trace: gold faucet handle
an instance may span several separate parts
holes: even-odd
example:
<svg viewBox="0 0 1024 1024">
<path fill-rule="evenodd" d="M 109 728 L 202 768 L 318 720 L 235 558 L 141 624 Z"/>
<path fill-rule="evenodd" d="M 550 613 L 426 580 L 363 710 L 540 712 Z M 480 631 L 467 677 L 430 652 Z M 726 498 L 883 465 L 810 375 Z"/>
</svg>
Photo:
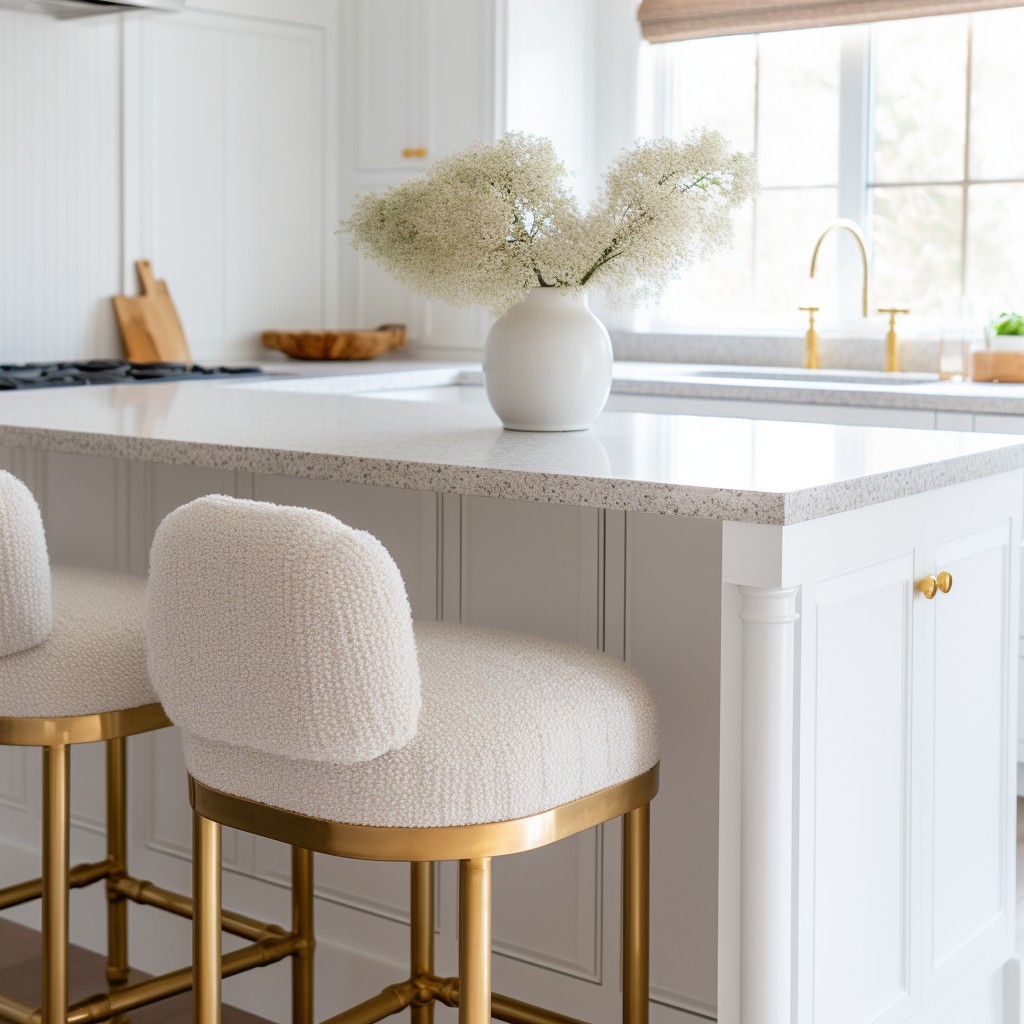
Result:
<svg viewBox="0 0 1024 1024">
<path fill-rule="evenodd" d="M 815 324 L 815 315 L 821 307 L 805 306 L 798 308 L 802 311 L 809 313 L 809 324 L 805 339 L 805 350 L 804 369 L 820 369 L 819 350 L 819 336 Z"/>
<path fill-rule="evenodd" d="M 878 308 L 878 313 L 888 314 L 890 319 L 889 325 L 891 330 L 895 328 L 895 320 L 897 315 L 908 315 L 911 311 L 905 308 L 880 308 Z"/>
<path fill-rule="evenodd" d="M 895 324 L 897 315 L 905 315 L 909 313 L 910 309 L 890 307 L 891 308 L 879 308 L 877 312 L 889 315 L 889 326 L 886 338 L 886 345 L 885 368 L 887 372 L 899 372 L 901 368 L 899 359 L 898 340 Z"/>
</svg>

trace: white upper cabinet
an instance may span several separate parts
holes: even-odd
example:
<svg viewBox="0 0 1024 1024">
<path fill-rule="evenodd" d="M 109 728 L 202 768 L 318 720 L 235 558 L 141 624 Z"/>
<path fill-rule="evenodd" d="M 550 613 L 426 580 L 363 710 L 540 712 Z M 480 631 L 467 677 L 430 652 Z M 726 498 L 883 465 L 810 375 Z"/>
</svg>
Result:
<svg viewBox="0 0 1024 1024">
<path fill-rule="evenodd" d="M 430 83 L 424 81 L 424 53 L 423 26 L 433 12 L 433 3 L 423 3 L 412 0 L 362 0 L 355 7 L 356 68 L 355 115 L 356 126 L 355 169 L 364 173 L 413 169 L 422 165 L 429 151 L 429 127 Z"/>
<path fill-rule="evenodd" d="M 354 170 L 360 175 L 371 176 L 418 170 L 434 159 L 494 135 L 494 103 L 495 29 L 492 3 L 473 0 L 360 0 L 354 6 L 352 32 L 356 47 L 354 93 L 355 123 Z"/>
</svg>

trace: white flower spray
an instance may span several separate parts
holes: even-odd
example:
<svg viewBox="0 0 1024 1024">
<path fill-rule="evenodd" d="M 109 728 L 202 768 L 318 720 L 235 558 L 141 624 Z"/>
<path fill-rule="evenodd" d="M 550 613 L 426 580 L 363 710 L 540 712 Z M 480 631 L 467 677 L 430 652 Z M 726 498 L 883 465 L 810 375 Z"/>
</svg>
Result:
<svg viewBox="0 0 1024 1024">
<path fill-rule="evenodd" d="M 600 195 L 585 216 L 566 184 L 566 170 L 548 139 L 512 132 L 492 144 L 478 143 L 433 165 L 423 176 L 385 191 L 361 196 L 341 228 L 351 234 L 354 247 L 418 293 L 459 306 L 482 305 L 498 316 L 536 287 L 556 287 L 573 292 L 601 287 L 617 305 L 632 306 L 655 300 L 683 269 L 731 243 L 731 212 L 757 190 L 754 163 L 749 154 L 731 153 L 722 135 L 704 129 L 681 142 L 665 138 L 639 142 L 620 156 L 607 172 Z"/>
</svg>

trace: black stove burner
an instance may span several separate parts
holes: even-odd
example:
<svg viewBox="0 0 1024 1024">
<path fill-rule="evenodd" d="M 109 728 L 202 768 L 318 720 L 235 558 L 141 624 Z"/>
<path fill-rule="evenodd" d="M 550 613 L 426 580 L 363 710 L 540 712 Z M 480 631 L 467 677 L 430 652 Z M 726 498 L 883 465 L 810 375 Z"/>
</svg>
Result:
<svg viewBox="0 0 1024 1024">
<path fill-rule="evenodd" d="M 206 367 L 181 363 L 133 363 L 117 360 L 91 360 L 80 362 L 37 363 L 14 365 L 0 364 L 0 391 L 5 390 L 158 381 L 176 381 L 238 377 L 264 374 L 260 367 Z"/>
</svg>

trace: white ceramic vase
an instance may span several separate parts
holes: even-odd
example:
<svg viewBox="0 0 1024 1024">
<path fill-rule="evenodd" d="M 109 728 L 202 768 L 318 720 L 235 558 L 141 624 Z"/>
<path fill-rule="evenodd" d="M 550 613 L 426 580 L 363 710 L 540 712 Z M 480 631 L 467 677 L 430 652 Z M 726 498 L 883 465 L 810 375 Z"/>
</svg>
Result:
<svg viewBox="0 0 1024 1024">
<path fill-rule="evenodd" d="M 535 287 L 517 304 L 496 321 L 487 336 L 483 362 L 485 388 L 490 404 L 507 429 L 529 431 L 567 431 L 588 429 L 602 410 L 610 392 L 613 358 L 609 334 L 598 318 L 589 310 L 586 295 L 567 293 L 560 289 Z"/>
</svg>

